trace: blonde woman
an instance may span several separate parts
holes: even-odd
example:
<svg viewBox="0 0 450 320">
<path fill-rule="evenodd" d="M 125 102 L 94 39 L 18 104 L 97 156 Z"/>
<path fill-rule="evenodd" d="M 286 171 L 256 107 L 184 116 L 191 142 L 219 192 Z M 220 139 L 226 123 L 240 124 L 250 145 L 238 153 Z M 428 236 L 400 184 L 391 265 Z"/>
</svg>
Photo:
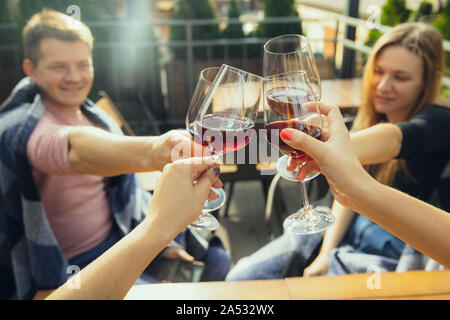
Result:
<svg viewBox="0 0 450 320">
<path fill-rule="evenodd" d="M 365 168 L 376 180 L 424 201 L 428 201 L 450 157 L 450 111 L 447 107 L 436 104 L 444 67 L 444 55 L 441 35 L 438 31 L 423 23 L 405 23 L 394 28 L 380 38 L 366 64 L 362 87 L 362 101 L 351 132 L 351 139 L 354 151 Z M 292 275 L 314 276 L 328 274 L 367 272 L 369 267 L 379 267 L 388 271 L 396 268 L 405 244 L 383 228 L 366 218 L 353 212 L 335 201 L 332 208 L 337 222 L 323 235 L 298 236 L 284 235 L 245 259 L 230 272 L 226 279 L 235 280 L 254 278 L 275 278 L 286 276 L 286 269 Z M 257 273 L 257 277 L 251 275 Z"/>
<path fill-rule="evenodd" d="M 387 33 L 376 43 L 374 50 L 367 63 L 362 86 L 362 102 L 352 129 L 351 139 L 355 152 L 367 171 L 381 183 L 392 186 L 414 197 L 427 201 L 432 193 L 449 158 L 450 147 L 450 132 L 446 127 L 450 126 L 450 113 L 448 108 L 436 104 L 440 87 L 440 81 L 444 68 L 444 56 L 441 36 L 438 31 L 423 23 L 407 23 L 398 26 Z M 305 276 L 323 275 L 328 272 L 330 259 L 339 260 L 332 265 L 338 265 L 338 269 L 330 272 L 340 273 L 349 267 L 339 256 L 354 251 L 390 258 L 369 260 L 372 262 L 380 261 L 380 266 L 386 269 L 395 269 L 404 243 L 365 217 L 358 215 L 336 202 L 332 208 L 337 220 L 336 225 L 326 233 L 318 258 L 303 272 Z M 350 242 L 350 250 L 337 250 L 331 255 L 333 249 L 341 243 L 344 237 L 346 243 Z M 363 271 L 367 267 L 363 264 L 359 267 L 355 266 L 356 271 Z"/>
</svg>

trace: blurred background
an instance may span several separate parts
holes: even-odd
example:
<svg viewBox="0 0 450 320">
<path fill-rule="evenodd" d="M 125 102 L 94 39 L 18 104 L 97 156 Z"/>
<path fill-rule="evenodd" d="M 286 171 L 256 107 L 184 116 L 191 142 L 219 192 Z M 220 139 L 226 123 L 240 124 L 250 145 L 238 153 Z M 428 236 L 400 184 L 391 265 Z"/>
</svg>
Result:
<svg viewBox="0 0 450 320">
<path fill-rule="evenodd" d="M 20 31 L 30 16 L 45 7 L 61 11 L 79 18 L 91 28 L 96 39 L 94 53 L 95 83 L 90 96 L 94 101 L 99 100 L 99 91 L 104 90 L 110 96 L 132 128 L 138 134 L 157 134 L 173 128 L 184 127 L 184 120 L 199 72 L 204 67 L 217 66 L 226 63 L 261 75 L 262 63 L 262 45 L 270 38 L 282 34 L 293 33 L 304 34 L 310 39 L 322 79 L 345 78 L 355 78 L 361 75 L 365 59 L 376 39 L 389 27 L 405 21 L 424 21 L 433 25 L 441 31 L 445 39 L 450 40 L 450 4 L 445 0 L 424 1 L 416 0 L 340 0 L 336 1 L 316 0 L 142 0 L 0 0 L 0 101 L 4 101 L 14 86 L 23 76 L 21 65 L 23 54 Z M 448 99 L 450 83 L 448 69 L 441 94 Z M 450 47 L 446 42 L 447 67 L 450 67 Z"/>
</svg>

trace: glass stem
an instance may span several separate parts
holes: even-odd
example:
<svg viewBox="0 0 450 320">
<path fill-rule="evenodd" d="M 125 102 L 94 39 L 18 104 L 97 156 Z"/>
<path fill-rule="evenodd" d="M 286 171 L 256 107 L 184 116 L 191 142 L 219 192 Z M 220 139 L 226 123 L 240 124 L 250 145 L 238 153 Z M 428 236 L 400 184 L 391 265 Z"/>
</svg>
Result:
<svg viewBox="0 0 450 320">
<path fill-rule="evenodd" d="M 303 199 L 304 213 L 306 214 L 307 212 L 308 214 L 311 209 L 307 193 L 306 185 L 304 181 L 301 181 L 301 191 Z"/>
</svg>

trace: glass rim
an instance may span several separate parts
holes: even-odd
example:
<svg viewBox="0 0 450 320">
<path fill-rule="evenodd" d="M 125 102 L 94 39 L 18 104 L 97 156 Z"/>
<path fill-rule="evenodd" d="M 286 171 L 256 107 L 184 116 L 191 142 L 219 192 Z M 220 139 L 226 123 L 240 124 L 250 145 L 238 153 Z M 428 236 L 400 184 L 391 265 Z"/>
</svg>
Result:
<svg viewBox="0 0 450 320">
<path fill-rule="evenodd" d="M 298 70 L 294 71 L 289 71 L 273 75 L 265 77 L 264 76 L 264 81 L 270 81 L 278 79 L 289 78 L 295 77 L 296 76 L 300 76 L 305 79 L 307 80 L 307 72 L 304 70 Z"/>
<path fill-rule="evenodd" d="M 294 34 L 288 34 L 284 35 L 281 35 L 273 38 L 269 40 L 265 43 L 263 47 L 265 51 L 271 54 L 276 55 L 292 54 L 296 52 L 301 51 L 308 48 L 309 44 L 309 43 L 306 37 L 302 35 Z M 288 38 L 286 37 L 299 38 L 305 41 L 306 41 L 306 45 L 302 46 L 299 48 L 295 50 L 288 52 L 273 52 L 266 47 L 270 44 L 269 43 L 280 39 L 281 38 Z"/>
<path fill-rule="evenodd" d="M 208 71 L 215 69 L 218 71 L 222 68 L 220 67 L 208 67 L 203 69 L 200 72 L 200 77 L 199 75 L 200 80 L 204 81 L 210 85 L 214 82 L 214 80 L 217 75 L 217 72 L 212 82 L 205 77 L 204 73 L 205 73 Z M 243 80 L 242 77 L 242 75 L 238 72 L 234 70 L 232 70 L 230 71 L 238 75 L 239 78 Z M 223 86 L 232 86 L 236 85 L 236 84 L 231 83 L 229 84 L 220 84 Z M 245 82 L 243 81 L 241 82 L 243 83 Z M 240 83 L 237 84 L 238 85 L 240 85 Z M 242 81 L 238 81 L 240 82 Z"/>
<path fill-rule="evenodd" d="M 228 65 L 227 65 L 230 70 L 235 73 L 239 74 L 240 77 L 242 77 L 242 74 L 245 74 L 258 79 L 261 81 L 265 78 L 264 77 L 257 75 L 241 69 Z M 200 78 L 206 82 L 210 83 L 211 85 L 213 81 L 211 81 L 205 78 L 203 73 L 209 70 L 216 69 L 220 70 L 222 68 L 220 67 L 208 67 L 203 69 L 200 72 Z M 245 80 L 242 82 L 246 82 Z"/>
</svg>

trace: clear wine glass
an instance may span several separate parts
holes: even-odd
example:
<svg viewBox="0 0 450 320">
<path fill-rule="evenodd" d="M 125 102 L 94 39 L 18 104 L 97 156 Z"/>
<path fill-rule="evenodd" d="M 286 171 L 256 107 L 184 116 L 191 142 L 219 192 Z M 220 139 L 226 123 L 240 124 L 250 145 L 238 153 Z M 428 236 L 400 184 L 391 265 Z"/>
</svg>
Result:
<svg viewBox="0 0 450 320">
<path fill-rule="evenodd" d="M 261 102 L 263 78 L 225 64 L 219 67 L 206 68 L 201 71 L 186 118 L 186 127 L 195 142 L 208 148 L 212 156 L 218 159 L 226 152 L 233 152 L 244 148 L 256 134 L 253 129 L 256 121 L 259 107 Z M 223 206 L 226 196 L 222 188 L 213 190 L 219 195 L 219 199 L 207 201 L 198 220 L 190 226 L 208 230 L 216 230 L 219 226 L 217 219 L 209 213 L 218 209 Z"/>
<path fill-rule="evenodd" d="M 310 87 L 310 91 L 313 95 L 310 100 L 314 98 L 319 101 L 321 97 L 321 81 L 310 45 L 306 37 L 294 34 L 289 34 L 276 37 L 266 42 L 264 46 L 263 69 L 263 73 L 264 77 L 271 76 L 283 73 L 297 71 L 305 71 L 307 82 Z M 298 172 L 298 168 L 289 174 L 287 173 L 282 177 L 295 182 Z M 278 166 L 287 166 L 290 160 L 287 155 L 280 158 L 278 162 Z M 320 174 L 317 172 L 313 172 L 306 177 L 303 181 L 310 181 Z"/>
<path fill-rule="evenodd" d="M 275 75 L 264 78 L 263 94 L 264 106 L 264 122 L 267 132 L 266 134 L 268 142 L 270 143 L 281 152 L 287 154 L 292 158 L 298 162 L 305 157 L 304 153 L 289 146 L 280 138 L 280 134 L 283 129 L 290 128 L 299 130 L 320 140 L 326 129 L 326 122 L 320 114 L 319 105 L 315 103 L 314 95 L 311 91 L 311 87 L 305 71 L 295 71 Z M 286 218 L 283 225 L 285 230 L 295 233 L 305 234 L 319 232 L 324 230 L 333 224 L 335 219 L 330 210 L 314 208 L 310 205 L 306 190 L 305 181 L 300 181 L 303 199 L 303 208 Z M 285 169 L 287 167 L 278 165 L 278 172 L 282 176 L 291 174 Z"/>
</svg>

